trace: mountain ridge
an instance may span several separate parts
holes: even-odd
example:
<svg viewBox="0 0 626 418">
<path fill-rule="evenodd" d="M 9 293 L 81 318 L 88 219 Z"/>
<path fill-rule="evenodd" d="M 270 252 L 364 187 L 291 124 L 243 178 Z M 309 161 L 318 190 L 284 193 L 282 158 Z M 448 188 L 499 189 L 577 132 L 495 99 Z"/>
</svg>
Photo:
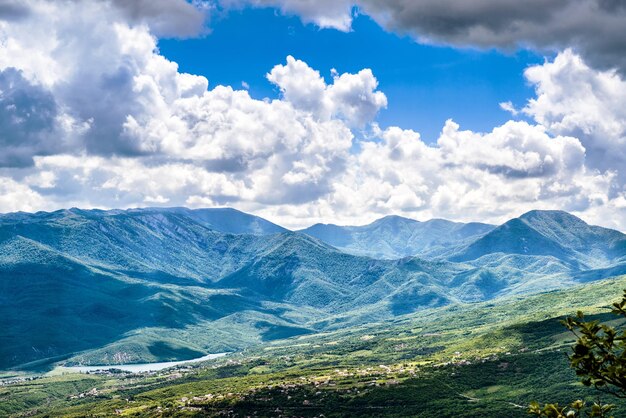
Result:
<svg viewBox="0 0 626 418">
<path fill-rule="evenodd" d="M 396 216 L 379 219 L 370 229 L 356 229 L 389 244 L 389 249 L 405 240 L 421 247 L 423 253 L 393 258 L 351 253 L 300 231 L 292 231 L 235 210 L 190 210 L 183 208 L 150 208 L 112 211 L 74 209 L 30 214 L 0 215 L 0 290 L 1 368 L 59 356 L 87 364 L 118 361 L 131 362 L 177 360 L 191 354 L 238 350 L 271 339 L 385 320 L 445 305 L 470 303 L 558 289 L 626 272 L 626 236 L 620 232 L 588 225 L 577 217 L 561 212 L 532 211 L 498 226 L 456 223 L 443 220 L 420 222 Z M 443 241 L 437 237 L 447 231 L 451 236 L 465 228 L 453 241 Z M 75 335 L 92 334 L 88 340 L 79 340 Z"/>
<path fill-rule="evenodd" d="M 386 258 L 400 258 L 408 256 L 425 255 L 436 251 L 438 247 L 452 243 L 457 244 L 467 239 L 487 232 L 494 226 L 477 222 L 469 223 L 460 223 L 437 218 L 423 222 L 394 215 L 389 215 L 362 226 L 340 226 L 332 224 L 316 224 L 297 232 L 313 236 L 341 249 L 354 254 Z"/>
<path fill-rule="evenodd" d="M 618 231 L 596 226 L 589 225 L 581 219 L 564 211 L 542 211 L 534 210 L 508 221 L 469 244 L 463 249 L 448 257 L 452 261 L 466 261 L 475 260 L 489 254 L 500 253 L 545 256 L 552 256 L 575 265 L 581 263 L 587 268 L 605 267 L 610 263 L 623 256 L 623 250 L 626 246 L 626 235 Z"/>
</svg>

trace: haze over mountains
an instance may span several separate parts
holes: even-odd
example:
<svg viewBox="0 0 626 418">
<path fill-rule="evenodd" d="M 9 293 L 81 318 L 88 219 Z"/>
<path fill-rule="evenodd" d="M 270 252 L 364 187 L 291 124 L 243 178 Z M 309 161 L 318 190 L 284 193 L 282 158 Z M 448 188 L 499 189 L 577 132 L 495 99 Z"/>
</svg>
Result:
<svg viewBox="0 0 626 418">
<path fill-rule="evenodd" d="M 362 228 L 319 225 L 295 233 L 258 217 L 230 209 L 152 208 L 108 211 L 71 209 L 48 213 L 0 215 L 0 369 L 37 361 L 68 360 L 75 363 L 107 364 L 192 358 L 206 353 L 238 350 L 263 341 L 386 319 L 420 310 L 452 303 L 465 303 L 565 287 L 626 272 L 626 236 L 617 231 L 591 226 L 563 211 L 533 211 L 498 226 L 475 223 L 463 224 L 440 220 L 420 222 L 398 217 L 386 217 Z"/>
</svg>

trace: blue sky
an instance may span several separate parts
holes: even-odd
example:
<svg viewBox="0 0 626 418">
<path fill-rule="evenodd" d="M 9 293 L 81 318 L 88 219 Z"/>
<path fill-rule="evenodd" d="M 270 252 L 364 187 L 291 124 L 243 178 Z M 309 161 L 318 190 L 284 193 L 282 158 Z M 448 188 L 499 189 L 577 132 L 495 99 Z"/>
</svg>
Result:
<svg viewBox="0 0 626 418">
<path fill-rule="evenodd" d="M 354 19 L 351 32 L 320 28 L 313 24 L 303 24 L 298 17 L 282 15 L 271 8 L 228 11 L 215 17 L 210 23 L 211 33 L 203 37 L 183 40 L 163 39 L 159 41 L 160 53 L 179 64 L 180 71 L 205 75 L 212 86 L 219 84 L 240 88 L 244 80 L 250 87 L 250 93 L 254 98 L 277 97 L 280 92 L 264 77 L 276 64 L 283 63 L 288 54 L 307 63 L 329 81 L 331 68 L 335 68 L 340 73 L 347 72 L 354 73 L 363 68 L 371 68 L 379 82 L 379 89 L 387 95 L 389 106 L 378 115 L 380 127 L 397 126 L 414 129 L 422 134 L 423 140 L 430 143 L 436 140 L 446 120 L 452 118 L 465 129 L 486 132 L 510 119 L 511 115 L 500 108 L 499 103 L 509 101 L 521 108 L 529 97 L 533 97 L 534 89 L 524 80 L 523 71 L 530 65 L 542 63 L 545 59 L 542 55 L 525 50 L 513 51 L 506 53 L 495 50 L 464 49 L 419 44 L 410 38 L 385 31 L 368 16 L 359 15 Z"/>
</svg>

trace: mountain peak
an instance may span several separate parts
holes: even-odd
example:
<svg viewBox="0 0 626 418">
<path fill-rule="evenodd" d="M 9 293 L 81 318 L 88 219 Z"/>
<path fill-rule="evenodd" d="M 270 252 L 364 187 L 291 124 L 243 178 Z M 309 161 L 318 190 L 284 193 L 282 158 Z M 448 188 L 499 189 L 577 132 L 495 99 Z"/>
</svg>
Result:
<svg viewBox="0 0 626 418">
<path fill-rule="evenodd" d="M 203 208 L 205 209 L 186 210 L 186 215 L 201 223 L 215 230 L 226 233 L 263 235 L 287 232 L 288 230 L 263 218 L 243 212 L 233 208 Z"/>
<path fill-rule="evenodd" d="M 516 218 L 511 219 L 476 241 L 471 243 L 449 259 L 459 261 L 476 260 L 486 255 L 499 253 L 541 256 L 551 256 L 570 263 L 585 263 L 591 266 L 601 267 L 610 263 L 621 254 L 620 249 L 624 244 L 626 237 L 620 232 L 588 224 L 580 218 L 566 212 L 558 210 L 532 210 Z"/>
<path fill-rule="evenodd" d="M 419 223 L 421 222 L 410 218 L 403 217 L 398 215 L 387 215 L 383 217 L 376 220 L 370 224 L 370 225 L 382 223 L 400 223 L 398 222 L 407 223 Z"/>
<path fill-rule="evenodd" d="M 569 222 L 582 223 L 587 224 L 583 220 L 567 212 L 560 210 L 531 210 L 521 215 L 519 218 L 520 219 L 528 221 L 545 220 L 545 221 L 549 220 L 557 222 Z"/>
</svg>

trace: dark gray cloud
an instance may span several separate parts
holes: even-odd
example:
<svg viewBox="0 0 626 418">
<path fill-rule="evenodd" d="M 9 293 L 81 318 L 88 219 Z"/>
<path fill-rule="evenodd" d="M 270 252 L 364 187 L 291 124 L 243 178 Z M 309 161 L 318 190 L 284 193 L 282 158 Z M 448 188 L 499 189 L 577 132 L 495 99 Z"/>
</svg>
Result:
<svg viewBox="0 0 626 418">
<path fill-rule="evenodd" d="M 360 0 L 359 3 L 365 13 L 370 15 L 389 30 L 410 35 L 422 41 L 466 47 L 513 49 L 527 47 L 541 51 L 561 50 L 570 47 L 583 55 L 587 62 L 600 69 L 615 68 L 626 74 L 626 2 L 621 0 L 403 0 Z"/>
<path fill-rule="evenodd" d="M 49 154 L 59 149 L 61 144 L 55 140 L 53 134 L 56 128 L 57 106 L 54 98 L 50 92 L 39 86 L 32 84 L 24 78 L 20 71 L 13 68 L 8 68 L 0 72 L 0 167 L 18 167 L 29 166 L 33 164 L 33 156 Z"/>
<path fill-rule="evenodd" d="M 207 24 L 211 3 L 205 0 L 188 1 L 184 0 L 96 0 L 102 3 L 110 5 L 121 13 L 123 18 L 131 24 L 147 24 L 155 36 L 162 38 L 185 38 L 198 36 L 207 32 Z M 24 0 L 0 0 L 0 20 L 14 21 L 25 18 L 31 14 L 33 5 Z M 59 0 L 46 0 L 52 4 Z M 69 0 L 75 2 L 80 2 L 85 0 Z"/>
<path fill-rule="evenodd" d="M 0 0 L 0 20 L 11 21 L 18 20 L 27 17 L 30 13 L 30 9 L 25 5 L 24 1 L 8 0 Z"/>
<path fill-rule="evenodd" d="M 203 33 L 206 29 L 206 21 L 208 17 L 208 3 L 200 2 L 196 2 L 192 3 L 185 0 L 110 0 L 116 7 L 123 12 L 129 21 L 133 22 L 146 23 L 151 29 L 154 34 L 159 37 L 179 37 L 183 38 L 196 36 Z"/>
<path fill-rule="evenodd" d="M 136 141 L 123 136 L 123 125 L 129 115 L 141 114 L 143 108 L 140 102 L 141 98 L 133 89 L 133 79 L 136 75 L 136 71 L 133 67 L 134 63 L 122 61 L 119 66 L 111 71 L 99 74 L 91 68 L 80 68 L 69 81 L 56 86 L 55 93 L 71 111 L 73 116 L 82 121 L 90 121 L 88 131 L 83 139 L 84 147 L 89 153 L 99 155 L 121 155 L 130 156 L 142 154 Z"/>
<path fill-rule="evenodd" d="M 506 0 L 495 1 L 491 0 L 467 0 L 463 1 L 453 0 L 424 0 L 414 1 L 394 0 L 383 2 L 372 0 L 362 0 L 366 9 L 391 28 L 409 32 L 419 36 L 435 36 L 461 43 L 463 42 L 490 45 L 506 45 L 517 38 L 507 35 L 519 29 L 514 26 L 523 23 L 549 23 L 553 16 L 567 5 L 568 0 L 528 0 L 523 2 Z M 487 38 L 496 33 L 504 34 L 506 36 Z"/>
</svg>

